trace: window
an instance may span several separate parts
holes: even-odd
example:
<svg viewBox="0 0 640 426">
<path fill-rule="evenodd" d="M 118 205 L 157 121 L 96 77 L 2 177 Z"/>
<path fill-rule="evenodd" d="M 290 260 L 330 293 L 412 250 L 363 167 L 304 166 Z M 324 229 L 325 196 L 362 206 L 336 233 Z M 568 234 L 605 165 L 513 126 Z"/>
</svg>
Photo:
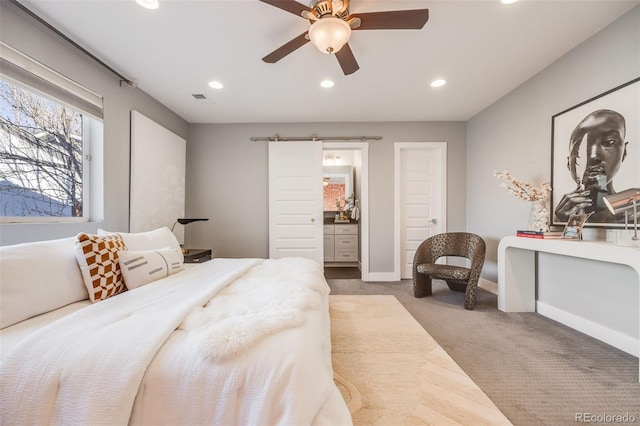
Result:
<svg viewBox="0 0 640 426">
<path fill-rule="evenodd" d="M 102 99 L 73 82 L 3 44 L 0 59 L 2 67 L 0 73 L 0 218 L 2 222 L 82 221 L 90 218 L 90 157 L 92 139 L 102 140 Z"/>
</svg>

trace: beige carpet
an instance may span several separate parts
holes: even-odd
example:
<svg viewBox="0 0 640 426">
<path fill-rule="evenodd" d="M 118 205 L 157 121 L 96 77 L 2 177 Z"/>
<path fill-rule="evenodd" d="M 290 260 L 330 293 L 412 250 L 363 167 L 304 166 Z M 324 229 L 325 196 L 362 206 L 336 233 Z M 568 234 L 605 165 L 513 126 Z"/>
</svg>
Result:
<svg viewBox="0 0 640 426">
<path fill-rule="evenodd" d="M 350 410 L 355 425 L 471 425 L 511 425 L 509 421 L 483 392 L 464 372 L 406 310 L 394 296 L 384 295 L 330 295 L 330 306 L 333 364 L 336 382 Z"/>
</svg>

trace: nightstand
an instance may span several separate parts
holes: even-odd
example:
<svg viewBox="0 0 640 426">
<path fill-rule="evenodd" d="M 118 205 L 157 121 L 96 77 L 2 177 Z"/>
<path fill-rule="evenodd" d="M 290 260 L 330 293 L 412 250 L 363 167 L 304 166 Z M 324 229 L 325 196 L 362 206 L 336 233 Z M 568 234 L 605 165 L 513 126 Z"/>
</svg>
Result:
<svg viewBox="0 0 640 426">
<path fill-rule="evenodd" d="M 184 263 L 202 263 L 212 259 L 212 249 L 187 249 L 185 254 L 183 250 L 184 258 Z"/>
</svg>

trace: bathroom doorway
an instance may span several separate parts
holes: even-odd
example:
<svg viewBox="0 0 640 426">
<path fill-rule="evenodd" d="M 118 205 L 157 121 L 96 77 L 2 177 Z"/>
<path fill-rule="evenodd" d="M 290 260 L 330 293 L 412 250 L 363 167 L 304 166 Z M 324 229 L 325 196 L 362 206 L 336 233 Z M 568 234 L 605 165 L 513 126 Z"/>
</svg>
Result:
<svg viewBox="0 0 640 426">
<path fill-rule="evenodd" d="M 325 276 L 328 279 L 341 279 L 360 278 L 366 282 L 369 274 L 368 178 L 368 142 L 323 142 L 323 216 Z"/>
</svg>

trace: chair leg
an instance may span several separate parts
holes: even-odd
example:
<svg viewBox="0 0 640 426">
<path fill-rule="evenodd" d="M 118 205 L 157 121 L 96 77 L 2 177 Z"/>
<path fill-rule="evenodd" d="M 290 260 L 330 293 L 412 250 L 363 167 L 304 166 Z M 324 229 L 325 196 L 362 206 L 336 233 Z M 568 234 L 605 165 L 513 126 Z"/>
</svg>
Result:
<svg viewBox="0 0 640 426">
<path fill-rule="evenodd" d="M 475 284 L 471 284 L 471 283 L 467 285 L 467 288 L 465 293 L 464 308 L 468 310 L 472 310 L 474 309 L 476 305 L 477 283 Z"/>
<path fill-rule="evenodd" d="M 413 287 L 414 297 L 419 298 L 432 295 L 432 280 L 430 276 L 418 273 L 415 273 L 413 279 Z"/>
</svg>

